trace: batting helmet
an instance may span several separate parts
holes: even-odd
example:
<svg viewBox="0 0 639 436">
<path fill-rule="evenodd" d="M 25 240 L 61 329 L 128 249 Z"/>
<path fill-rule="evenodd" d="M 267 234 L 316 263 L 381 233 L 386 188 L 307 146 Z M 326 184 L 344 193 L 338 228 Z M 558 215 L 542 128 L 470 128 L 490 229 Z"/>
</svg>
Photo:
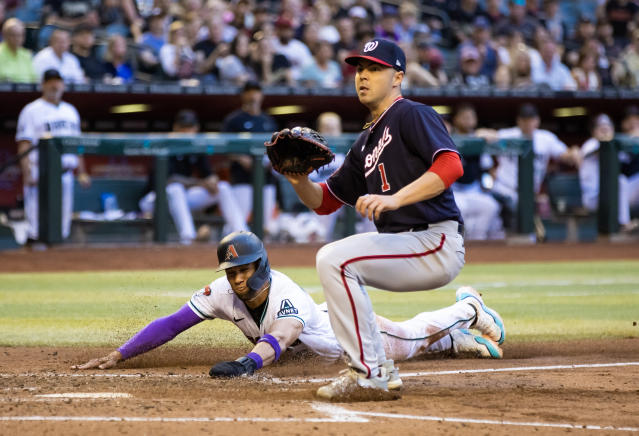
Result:
<svg viewBox="0 0 639 436">
<path fill-rule="evenodd" d="M 270 266 L 268 260 L 267 253 L 261 240 L 252 232 L 241 231 L 232 233 L 223 238 L 217 248 L 217 254 L 219 266 L 218 271 L 227 269 L 233 267 L 252 263 L 259 260 L 259 264 L 256 269 L 255 273 L 248 279 L 247 284 L 251 290 L 255 292 L 259 291 L 270 278 Z"/>
</svg>

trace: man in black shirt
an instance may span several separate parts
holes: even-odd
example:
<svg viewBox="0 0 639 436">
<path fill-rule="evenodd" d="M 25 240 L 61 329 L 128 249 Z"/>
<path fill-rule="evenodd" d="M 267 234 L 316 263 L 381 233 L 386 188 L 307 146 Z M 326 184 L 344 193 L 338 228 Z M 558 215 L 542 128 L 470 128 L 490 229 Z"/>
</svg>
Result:
<svg viewBox="0 0 639 436">
<path fill-rule="evenodd" d="M 250 81 L 245 84 L 241 94 L 241 108 L 228 115 L 224 121 L 222 131 L 227 132 L 251 132 L 255 133 L 264 132 L 272 133 L 278 129 L 276 122 L 272 117 L 262 112 L 263 93 L 260 84 Z M 252 211 L 252 157 L 245 155 L 230 155 L 230 162 L 231 182 L 234 194 L 245 216 L 248 217 Z M 268 223 L 273 216 L 276 204 L 276 197 L 275 178 L 271 172 L 270 166 L 265 169 L 264 206 L 264 224 Z"/>
<path fill-rule="evenodd" d="M 84 72 L 86 77 L 93 81 L 102 81 L 106 73 L 105 63 L 95 55 L 94 48 L 95 37 L 93 33 L 93 27 L 86 25 L 80 25 L 73 30 L 72 40 L 71 53 L 77 57 Z"/>
</svg>

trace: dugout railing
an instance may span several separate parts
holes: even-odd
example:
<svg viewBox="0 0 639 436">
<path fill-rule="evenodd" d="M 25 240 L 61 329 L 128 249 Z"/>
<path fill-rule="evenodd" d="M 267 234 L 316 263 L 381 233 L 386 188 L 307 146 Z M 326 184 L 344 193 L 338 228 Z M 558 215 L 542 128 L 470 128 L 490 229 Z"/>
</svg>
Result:
<svg viewBox="0 0 639 436">
<path fill-rule="evenodd" d="M 263 197 L 264 173 L 263 169 L 264 143 L 272 135 L 247 134 L 199 134 L 193 135 L 159 134 L 86 134 L 76 137 L 60 137 L 44 139 L 39 142 L 39 205 L 40 240 L 48 244 L 62 243 L 61 226 L 61 155 L 65 153 L 84 155 L 128 156 L 147 156 L 153 158 L 154 172 L 153 187 L 156 193 L 156 199 L 153 217 L 153 241 L 166 243 L 169 224 L 169 216 L 166 192 L 169 156 L 173 155 L 194 154 L 247 154 L 253 158 L 253 217 L 250 229 L 259 236 L 263 237 Z M 519 166 L 518 186 L 519 198 L 517 213 L 517 233 L 529 235 L 534 232 L 533 152 L 531 140 L 502 140 L 489 144 L 479 138 L 456 136 L 454 139 L 462 155 L 478 155 L 485 152 L 491 154 L 513 154 L 518 156 Z M 344 134 L 337 137 L 326 137 L 333 151 L 346 153 L 358 134 Z M 353 208 L 348 208 L 346 216 L 346 233 L 354 234 L 355 222 L 355 213 Z"/>
<path fill-rule="evenodd" d="M 597 214 L 598 230 L 599 234 L 613 234 L 619 231 L 618 211 L 619 209 L 619 178 L 621 166 L 618 153 L 622 151 L 634 156 L 639 154 L 639 138 L 622 135 L 617 135 L 612 141 L 600 143 L 599 157 L 600 163 L 600 186 L 598 212 Z"/>
</svg>

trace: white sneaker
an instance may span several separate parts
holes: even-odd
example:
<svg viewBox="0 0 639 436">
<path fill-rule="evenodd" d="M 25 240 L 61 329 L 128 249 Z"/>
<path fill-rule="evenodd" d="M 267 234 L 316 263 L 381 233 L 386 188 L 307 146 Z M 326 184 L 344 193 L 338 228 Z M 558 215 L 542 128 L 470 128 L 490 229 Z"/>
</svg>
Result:
<svg viewBox="0 0 639 436">
<path fill-rule="evenodd" d="M 400 377 L 398 368 L 394 366 L 394 361 L 389 359 L 385 361 L 382 365 L 389 377 L 388 384 L 388 390 L 401 390 L 403 386 L 403 383 Z"/>
<path fill-rule="evenodd" d="M 455 355 L 465 355 L 474 357 L 499 359 L 503 357 L 503 351 L 496 342 L 484 337 L 475 335 L 465 329 L 458 329 L 451 332 L 450 335 L 452 343 L 452 348 Z"/>
<path fill-rule="evenodd" d="M 504 343 L 506 333 L 503 321 L 497 312 L 485 306 L 483 301 L 478 291 L 469 286 L 462 286 L 456 292 L 456 301 L 460 301 L 464 300 L 474 308 L 476 312 L 476 319 L 474 323 L 471 327 L 480 331 L 483 335 L 500 344 Z"/>
<path fill-rule="evenodd" d="M 398 399 L 402 396 L 396 391 L 388 391 L 388 381 L 389 377 L 383 367 L 380 367 L 381 374 L 376 377 L 367 378 L 361 373 L 352 368 L 341 371 L 339 376 L 329 384 L 321 387 L 316 391 L 316 396 L 324 400 L 334 402 L 378 401 L 385 401 Z"/>
</svg>

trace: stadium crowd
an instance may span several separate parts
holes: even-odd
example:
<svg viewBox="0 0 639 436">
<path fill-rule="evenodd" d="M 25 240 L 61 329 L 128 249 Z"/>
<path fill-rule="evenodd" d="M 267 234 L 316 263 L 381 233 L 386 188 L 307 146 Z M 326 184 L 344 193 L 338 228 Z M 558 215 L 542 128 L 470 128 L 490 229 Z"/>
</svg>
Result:
<svg viewBox="0 0 639 436">
<path fill-rule="evenodd" d="M 639 79 L 639 0 L 588 0 L 579 2 L 554 0 L 425 0 L 418 2 L 382 2 L 378 0 L 286 0 L 279 2 L 250 0 L 8 0 L 0 3 L 0 82 L 41 83 L 49 82 L 122 84 L 135 82 L 178 81 L 183 85 L 211 84 L 240 87 L 242 106 L 224 120 L 222 132 L 271 132 L 278 129 L 276 121 L 262 112 L 262 87 L 274 85 L 322 88 L 351 88 L 356 70 L 342 60 L 376 36 L 396 41 L 407 54 L 407 66 L 402 88 L 456 86 L 508 89 L 596 90 L 606 87 L 635 88 Z M 507 138 L 532 138 L 535 152 L 535 194 L 542 195 L 548 162 L 559 161 L 581 176 L 582 205 L 591 212 L 597 209 L 598 195 L 598 142 L 611 140 L 616 124 L 605 114 L 591 114 L 592 137 L 582 146 L 567 146 L 555 134 L 540 128 L 541 119 L 536 107 L 526 104 L 517 111 L 514 128 L 495 130 L 478 128 L 478 118 L 472 105 L 461 103 L 445 120 L 453 134 L 481 137 L 489 141 Z M 501 239 L 512 228 L 516 204 L 516 165 L 485 156 L 464 160 L 465 176 L 453 187 L 467 224 L 468 239 Z M 639 229 L 639 157 L 621 153 L 619 221 L 623 232 Z M 230 156 L 230 184 L 242 219 L 251 217 L 250 161 L 244 156 Z M 276 203 L 282 203 L 282 187 L 267 168 L 263 223 L 273 225 Z M 321 223 L 308 223 L 304 214 L 305 225 L 282 226 L 309 230 L 289 237 L 304 243 L 313 231 L 330 240 L 337 215 Z M 632 137 L 639 136 L 639 107 L 628 106 L 619 132 Z M 200 233 L 190 226 L 180 238 L 188 243 Z M 339 115 L 332 112 L 328 118 L 339 120 Z M 266 229 L 267 234 L 277 233 L 277 229 Z M 217 196 L 219 186 L 209 190 Z M 199 128 L 197 120 L 188 128 Z"/>
<path fill-rule="evenodd" d="M 592 0 L 579 2 L 555 0 L 423 0 L 419 2 L 384 2 L 377 0 L 286 0 L 279 2 L 252 0 L 9 0 L 0 3 L 1 42 L 0 47 L 0 81 L 37 83 L 46 69 L 57 68 L 67 82 L 80 83 L 90 82 L 127 83 L 138 81 L 178 80 L 185 84 L 209 83 L 240 86 L 252 79 L 263 84 L 336 88 L 351 85 L 355 70 L 341 61 L 373 36 L 394 40 L 402 46 L 408 57 L 405 87 L 429 87 L 449 84 L 473 87 L 495 86 L 502 89 L 543 86 L 553 89 L 596 90 L 606 86 L 635 87 L 639 78 L 639 3 L 635 0 Z"/>
</svg>

